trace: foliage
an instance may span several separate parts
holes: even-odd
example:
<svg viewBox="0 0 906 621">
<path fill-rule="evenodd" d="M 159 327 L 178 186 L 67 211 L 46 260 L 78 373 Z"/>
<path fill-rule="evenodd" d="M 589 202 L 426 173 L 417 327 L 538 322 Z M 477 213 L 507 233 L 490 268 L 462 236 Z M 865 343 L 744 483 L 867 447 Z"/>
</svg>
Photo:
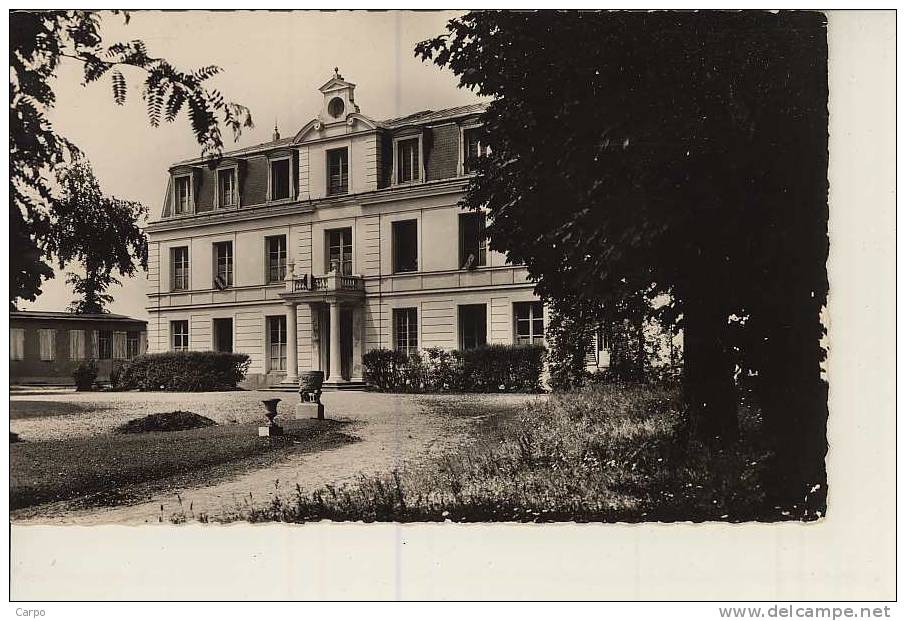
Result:
<svg viewBox="0 0 906 621">
<path fill-rule="evenodd" d="M 571 308 L 565 308 L 568 304 L 556 303 L 552 307 L 546 333 L 546 339 L 550 346 L 548 361 L 551 388 L 556 391 L 563 391 L 583 386 L 587 377 L 586 366 L 586 351 L 588 344 L 595 336 L 595 331 L 600 319 L 600 312 L 591 307 L 575 306 Z"/>
<path fill-rule="evenodd" d="M 449 21 L 446 33 L 416 46 L 416 55 L 455 72 L 462 86 L 494 99 L 483 116 L 484 138 L 491 154 L 480 158 L 463 206 L 489 209 L 489 245 L 515 263 L 523 263 L 543 295 L 553 299 L 587 299 L 602 304 L 625 294 L 670 294 L 684 339 L 684 401 L 690 429 L 700 437 L 732 442 L 738 433 L 738 395 L 732 378 L 736 361 L 759 376 L 759 395 L 776 460 L 769 472 L 770 504 L 798 504 L 805 496 L 821 511 L 825 484 L 826 387 L 819 373 L 824 355 L 820 311 L 827 299 L 827 49 L 825 16 L 817 12 L 583 12 L 550 14 L 480 11 Z"/>
<path fill-rule="evenodd" d="M 91 359 L 87 359 L 79 363 L 72 371 L 72 376 L 78 391 L 87 391 L 93 389 L 98 373 L 98 368 L 95 360 Z"/>
<path fill-rule="evenodd" d="M 47 250 L 56 258 L 61 269 L 70 262 L 75 261 L 82 265 L 86 274 L 68 273 L 67 280 L 78 297 L 68 309 L 76 313 L 102 313 L 113 299 L 105 291 L 113 284 L 119 284 L 119 280 L 113 275 L 115 269 L 121 276 L 132 277 L 139 267 L 147 269 L 147 238 L 137 223 L 148 211 L 141 203 L 105 196 L 102 192 L 91 166 L 87 161 L 79 159 L 58 171 L 57 178 L 63 190 L 63 197 L 56 202 L 56 219 L 50 223 Z"/>
<path fill-rule="evenodd" d="M 190 412 L 177 410 L 172 412 L 150 414 L 146 416 L 130 420 L 116 427 L 114 431 L 118 433 L 135 433 L 180 431 L 205 427 L 216 425 L 216 422 L 206 417 Z"/>
<path fill-rule="evenodd" d="M 363 379 L 368 385 L 380 390 L 388 391 L 396 389 L 404 384 L 402 368 L 406 365 L 407 357 L 404 352 L 383 348 L 377 348 L 366 352 L 363 356 Z"/>
<path fill-rule="evenodd" d="M 115 388 L 122 390 L 194 392 L 228 390 L 236 389 L 237 385 L 244 377 L 250 363 L 250 357 L 245 354 L 207 351 L 176 351 L 142 355 L 125 362 L 120 370 Z"/>
<path fill-rule="evenodd" d="M 430 348 L 408 355 L 400 351 L 384 349 L 371 350 L 363 356 L 365 381 L 376 390 L 387 392 L 536 392 L 542 391 L 541 380 L 544 358 L 544 347 L 532 345 L 490 345 L 476 349 L 463 351 L 450 351 L 439 348 Z"/>
<path fill-rule="evenodd" d="M 743 521 L 755 519 L 794 519 L 806 517 L 762 514 L 763 492 L 759 480 L 766 454 L 758 432 L 757 412 L 746 406 L 742 409 L 742 444 L 734 451 L 700 444 L 678 445 L 676 430 L 682 418 L 675 389 L 634 385 L 606 385 L 558 395 L 545 402 L 536 402 L 514 415 L 491 414 L 474 442 L 423 465 L 414 465 L 386 474 L 364 476 L 351 484 L 303 490 L 297 486 L 294 494 L 278 495 L 270 504 L 236 508 L 218 518 L 224 520 L 305 522 L 326 519 L 338 521 L 515 521 L 520 522 L 587 521 Z"/>
<path fill-rule="evenodd" d="M 217 157 L 223 149 L 222 123 L 237 139 L 243 127 L 252 127 L 251 117 L 246 107 L 228 101 L 215 89 L 208 88 L 206 82 L 221 71 L 217 66 L 207 66 L 194 70 L 179 70 L 164 59 L 151 56 L 141 40 L 104 44 L 101 35 L 101 15 L 95 11 L 64 10 L 10 11 L 10 223 L 15 252 L 11 261 L 10 304 L 13 308 L 17 300 L 34 300 L 40 293 L 41 280 L 54 276 L 51 267 L 43 258 L 52 242 L 62 246 L 67 240 L 54 237 L 61 232 L 53 227 L 58 217 L 58 199 L 53 190 L 54 175 L 80 152 L 75 144 L 57 133 L 47 118 L 47 112 L 57 104 L 53 86 L 58 69 L 63 60 L 78 62 L 83 66 L 83 82 L 86 86 L 109 76 L 114 102 L 119 106 L 125 102 L 127 87 L 125 70 L 144 72 L 142 91 L 151 125 L 175 121 L 182 110 L 186 111 L 194 134 L 204 155 Z"/>
</svg>

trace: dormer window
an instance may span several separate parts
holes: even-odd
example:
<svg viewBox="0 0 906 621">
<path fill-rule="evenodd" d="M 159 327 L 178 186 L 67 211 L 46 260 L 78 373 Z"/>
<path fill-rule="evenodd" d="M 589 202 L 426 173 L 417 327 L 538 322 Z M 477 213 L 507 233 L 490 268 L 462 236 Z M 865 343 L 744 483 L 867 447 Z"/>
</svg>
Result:
<svg viewBox="0 0 906 621">
<path fill-rule="evenodd" d="M 396 160 L 395 167 L 396 171 L 395 180 L 397 184 L 411 183 L 419 181 L 422 177 L 420 153 L 421 151 L 420 146 L 421 140 L 418 136 L 413 138 L 397 139 L 396 144 L 395 156 Z"/>
<path fill-rule="evenodd" d="M 221 169 L 217 171 L 217 182 L 218 192 L 217 196 L 218 202 L 218 207 L 223 208 L 236 206 L 238 203 L 238 196 L 236 178 L 236 168 L 230 168 L 228 169 Z"/>
<path fill-rule="evenodd" d="M 476 171 L 478 157 L 486 153 L 486 150 L 481 143 L 479 139 L 479 128 L 476 127 L 462 129 L 462 164 L 463 174 L 469 174 Z"/>
<path fill-rule="evenodd" d="M 276 201 L 290 198 L 290 158 L 280 159 L 272 160 L 270 164 L 270 201 Z"/>
<path fill-rule="evenodd" d="M 191 213 L 191 175 L 183 175 L 175 178 L 174 199 L 174 213 L 178 215 Z"/>
<path fill-rule="evenodd" d="M 348 179 L 349 175 L 348 152 L 348 148 L 341 148 L 326 151 L 327 169 L 327 182 L 328 195 L 336 195 L 348 193 Z"/>
</svg>

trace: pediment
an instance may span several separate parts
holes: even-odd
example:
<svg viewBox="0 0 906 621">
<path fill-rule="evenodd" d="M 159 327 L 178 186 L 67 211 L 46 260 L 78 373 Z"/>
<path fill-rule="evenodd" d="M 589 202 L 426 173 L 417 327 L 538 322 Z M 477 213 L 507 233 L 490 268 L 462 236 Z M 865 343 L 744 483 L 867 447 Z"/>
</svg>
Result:
<svg viewBox="0 0 906 621">
<path fill-rule="evenodd" d="M 318 89 L 323 93 L 331 92 L 333 91 L 351 88 L 354 89 L 356 85 L 341 78 L 333 77 Z"/>
<path fill-rule="evenodd" d="M 372 119 L 359 113 L 350 113 L 345 120 L 331 123 L 326 123 L 318 117 L 307 123 L 295 136 L 293 140 L 293 144 L 298 144 L 315 139 L 327 137 L 325 132 L 329 128 L 334 128 L 338 126 L 345 125 L 354 128 L 361 128 L 345 134 L 347 135 L 359 131 L 370 131 L 380 128 L 379 124 Z"/>
</svg>

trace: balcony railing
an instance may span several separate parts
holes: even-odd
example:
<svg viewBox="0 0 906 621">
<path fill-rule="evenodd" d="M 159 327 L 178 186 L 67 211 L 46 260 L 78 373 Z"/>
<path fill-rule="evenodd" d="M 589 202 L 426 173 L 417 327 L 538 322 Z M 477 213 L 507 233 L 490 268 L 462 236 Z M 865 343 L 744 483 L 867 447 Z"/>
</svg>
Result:
<svg viewBox="0 0 906 621">
<path fill-rule="evenodd" d="M 353 292 L 364 291 L 364 281 L 360 276 L 342 275 L 334 273 L 330 273 L 326 275 L 318 276 L 306 274 L 294 277 L 291 282 L 291 290 L 289 286 L 288 289 L 294 293 L 309 292 L 323 292 L 346 291 Z"/>
</svg>

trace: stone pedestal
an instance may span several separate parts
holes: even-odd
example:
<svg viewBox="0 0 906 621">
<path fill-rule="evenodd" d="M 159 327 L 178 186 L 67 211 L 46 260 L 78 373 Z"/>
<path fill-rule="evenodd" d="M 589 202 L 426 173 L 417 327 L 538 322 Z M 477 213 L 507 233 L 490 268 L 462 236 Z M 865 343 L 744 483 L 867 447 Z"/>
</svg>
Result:
<svg viewBox="0 0 906 621">
<path fill-rule="evenodd" d="M 296 406 L 295 413 L 295 419 L 302 419 L 315 418 L 320 420 L 324 420 L 324 405 L 319 403 L 309 402 L 301 403 Z"/>
<path fill-rule="evenodd" d="M 283 428 L 277 425 L 267 425 L 265 426 L 259 426 L 258 431 L 259 437 L 264 437 L 283 436 Z"/>
</svg>

